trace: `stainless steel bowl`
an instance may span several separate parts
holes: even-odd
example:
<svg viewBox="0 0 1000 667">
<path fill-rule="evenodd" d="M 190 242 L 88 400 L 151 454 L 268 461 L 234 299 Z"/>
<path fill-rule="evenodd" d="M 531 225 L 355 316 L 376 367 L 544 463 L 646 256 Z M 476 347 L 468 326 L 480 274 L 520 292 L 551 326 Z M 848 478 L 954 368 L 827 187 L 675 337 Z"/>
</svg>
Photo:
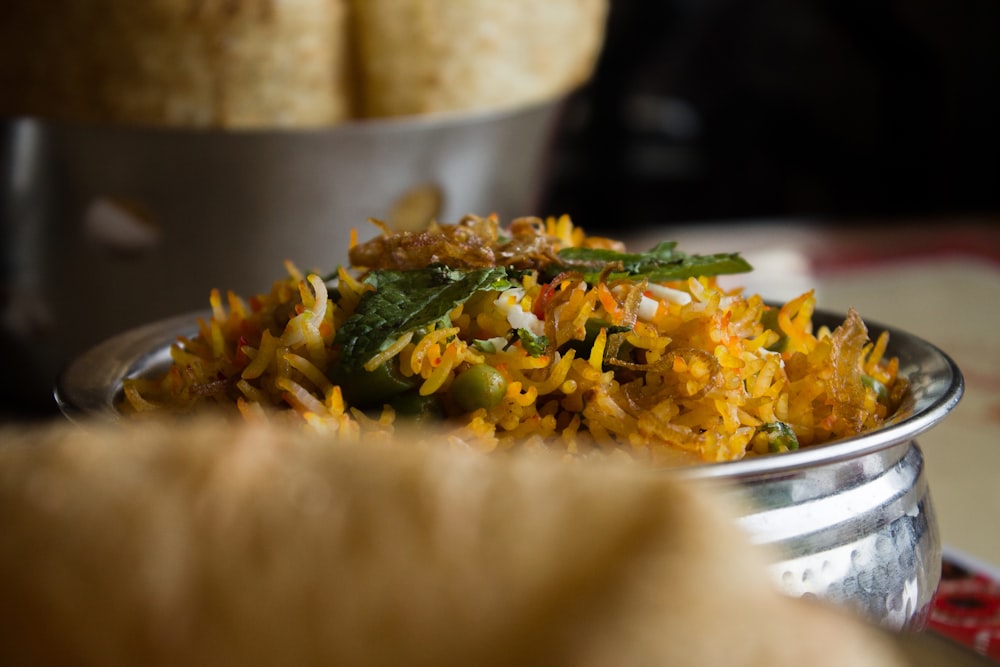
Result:
<svg viewBox="0 0 1000 667">
<path fill-rule="evenodd" d="M 50 389 L 60 367 L 85 350 L 117 332 L 202 306 L 207 292 L 214 287 L 252 294 L 270 288 L 271 270 L 290 258 L 303 269 L 332 267 L 346 256 L 352 227 L 363 240 L 379 231 L 367 222 L 368 216 L 415 225 L 434 215 L 451 222 L 468 213 L 497 213 L 505 219 L 536 212 L 540 173 L 561 103 L 556 100 L 518 108 L 351 122 L 325 129 L 220 131 L 59 124 L 28 119 L 0 121 L 0 361 L 7 379 L 0 391 L 4 405 L 32 402 L 51 406 Z"/>
<path fill-rule="evenodd" d="M 871 332 L 890 331 L 889 355 L 899 357 L 901 374 L 910 382 L 903 404 L 882 429 L 793 452 L 679 469 L 673 472 L 691 480 L 720 480 L 732 483 L 733 499 L 740 511 L 739 524 L 749 533 L 751 540 L 772 551 L 772 573 L 779 588 L 790 595 L 817 597 L 843 605 L 889 629 L 912 629 L 922 626 L 940 577 L 942 552 L 940 537 L 916 436 L 938 423 L 959 403 L 964 387 L 962 374 L 951 358 L 935 346 L 906 332 L 868 322 Z M 170 362 L 168 348 L 178 335 L 194 335 L 197 312 L 128 331 L 108 340 L 75 359 L 61 374 L 54 393 L 61 410 L 70 418 L 101 416 L 116 420 L 123 378 L 163 371 Z M 817 311 L 814 322 L 833 327 L 843 321 L 843 316 Z"/>
</svg>

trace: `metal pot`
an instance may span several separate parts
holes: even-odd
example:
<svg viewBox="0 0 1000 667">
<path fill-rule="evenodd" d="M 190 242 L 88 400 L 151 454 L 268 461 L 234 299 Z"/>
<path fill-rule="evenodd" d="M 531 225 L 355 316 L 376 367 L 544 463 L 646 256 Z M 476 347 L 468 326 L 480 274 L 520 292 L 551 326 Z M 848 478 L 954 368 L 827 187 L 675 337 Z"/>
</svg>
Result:
<svg viewBox="0 0 1000 667">
<path fill-rule="evenodd" d="M 886 354 L 900 358 L 900 373 L 910 384 L 900 409 L 878 430 L 793 452 L 750 458 L 728 463 L 702 465 L 670 471 L 692 481 L 707 480 L 727 482 L 739 511 L 739 523 L 752 539 L 774 555 L 770 570 L 779 589 L 793 596 L 815 596 L 846 607 L 889 629 L 915 629 L 923 625 L 941 574 L 942 547 L 920 452 L 914 438 L 943 419 L 958 403 L 965 387 L 961 373 L 951 358 L 931 344 L 905 332 L 868 322 L 870 331 L 888 330 L 891 338 Z M 55 393 L 62 410 L 70 419 L 82 416 L 117 419 L 123 377 L 160 372 L 170 364 L 169 347 L 178 334 L 196 334 L 196 315 L 188 314 L 123 333 L 95 347 L 74 361 L 61 376 Z M 843 316 L 817 311 L 813 322 L 833 328 L 843 320 Z"/>
<path fill-rule="evenodd" d="M 554 101 L 522 108 L 347 123 L 327 129 L 235 132 L 66 125 L 19 119 L 0 125 L 0 159 L 7 174 L 0 186 L 0 213 L 3 255 L 0 259 L 0 361 L 8 371 L 2 402 L 51 405 L 51 387 L 60 366 L 110 334 L 202 306 L 212 287 L 246 294 L 266 290 L 286 259 L 305 269 L 331 270 L 345 260 L 352 227 L 363 241 L 379 231 L 366 220 L 373 216 L 397 226 L 424 224 L 432 216 L 450 222 L 468 213 L 497 213 L 505 219 L 535 212 L 539 173 L 560 102 Z"/>
<path fill-rule="evenodd" d="M 911 440 L 846 461 L 817 465 L 790 475 L 761 475 L 743 479 L 745 513 L 738 521 L 754 541 L 780 554 L 770 569 L 779 588 L 792 596 L 812 596 L 840 604 L 883 626 L 898 630 L 922 627 L 941 575 L 942 549 L 937 522 L 925 473 L 923 456 L 916 442 Z"/>
<path fill-rule="evenodd" d="M 881 429 L 843 440 L 784 454 L 694 468 L 682 473 L 695 479 L 721 479 L 737 482 L 737 502 L 743 511 L 739 522 L 753 540 L 777 554 L 771 570 L 779 589 L 796 596 L 813 596 L 841 604 L 890 629 L 914 629 L 923 626 L 941 575 L 942 545 L 924 467 L 924 459 L 915 437 L 940 421 L 958 404 L 964 390 L 964 378 L 954 361 L 937 347 L 906 332 L 868 321 L 870 331 L 889 330 L 890 344 L 886 354 L 900 358 L 900 375 L 910 383 L 903 404 Z M 834 327 L 844 318 L 820 311 L 813 317 L 816 324 Z"/>
</svg>

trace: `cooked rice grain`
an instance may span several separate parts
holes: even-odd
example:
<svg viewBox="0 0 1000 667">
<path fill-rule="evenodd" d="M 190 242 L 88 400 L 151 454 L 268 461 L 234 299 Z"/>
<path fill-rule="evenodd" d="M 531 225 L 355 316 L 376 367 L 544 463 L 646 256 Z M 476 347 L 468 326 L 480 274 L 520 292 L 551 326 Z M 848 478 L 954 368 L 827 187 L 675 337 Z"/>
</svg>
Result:
<svg viewBox="0 0 1000 667">
<path fill-rule="evenodd" d="M 547 283 L 529 270 L 516 288 L 479 293 L 454 309 L 444 324 L 401 334 L 364 365 L 369 372 L 390 363 L 400 377 L 413 379 L 420 395 L 438 397 L 454 430 L 450 441 L 488 450 L 536 446 L 556 447 L 572 455 L 623 452 L 657 463 L 733 460 L 762 453 L 764 438 L 753 439 L 764 425 L 785 422 L 803 447 L 880 426 L 891 410 L 871 385 L 877 383 L 899 394 L 898 361 L 886 357 L 887 333 L 870 342 L 861 318 L 852 311 L 837 330 L 813 329 L 815 294 L 809 291 L 781 306 L 776 313 L 777 329 L 767 329 L 761 321 L 771 308 L 758 296 L 723 290 L 713 278 L 704 277 L 651 285 L 638 281 L 602 279 L 592 285 L 570 271 Z M 161 377 L 126 380 L 123 411 L 184 413 L 210 406 L 228 408 L 250 420 L 295 417 L 300 425 L 327 433 L 391 432 L 400 417 L 390 404 L 366 412 L 345 404 L 342 391 L 330 378 L 341 353 L 334 338 L 370 287 L 342 266 L 328 284 L 315 273 L 304 273 L 287 262 L 288 277 L 246 301 L 231 293 L 210 292 L 211 317 L 192 339 L 180 339 L 172 348 L 173 367 Z M 502 373 L 507 387 L 497 405 L 462 414 L 449 392 L 456 376 L 477 364 L 487 364 Z M 585 244 L 587 238 L 564 217 L 541 226 L 562 246 Z M 534 357 L 510 332 L 520 326 L 544 333 L 550 347 Z M 587 341 L 587 326 L 598 322 L 602 327 Z"/>
</svg>

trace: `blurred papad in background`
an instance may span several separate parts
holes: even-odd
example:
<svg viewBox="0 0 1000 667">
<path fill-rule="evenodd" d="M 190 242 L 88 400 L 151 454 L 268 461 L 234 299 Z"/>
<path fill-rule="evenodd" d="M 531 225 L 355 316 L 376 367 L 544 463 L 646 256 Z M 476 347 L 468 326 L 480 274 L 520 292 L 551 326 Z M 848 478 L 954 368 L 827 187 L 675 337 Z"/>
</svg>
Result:
<svg viewBox="0 0 1000 667">
<path fill-rule="evenodd" d="M 133 125 L 231 128 L 328 126 L 365 116 L 389 116 L 511 106 L 558 97 L 588 80 L 603 42 L 607 0 L 492 1 L 408 0 L 104 0 L 8 0 L 0 8 L 0 116 L 28 115 L 60 120 Z"/>
<path fill-rule="evenodd" d="M 363 116 L 388 116 L 506 106 L 556 98 L 588 80 L 603 43 L 607 0 L 508 0 L 500 3 L 493 0 L 355 0 L 353 7 L 359 58 L 355 61 L 360 73 Z"/>
<path fill-rule="evenodd" d="M 337 123 L 348 117 L 350 98 L 347 85 L 344 34 L 346 30 L 346 6 L 342 0 L 241 1 L 150 0 L 139 2 L 116 0 L 55 0 L 43 4 L 29 0 L 12 0 L 3 10 L 4 39 L 3 76 L 3 114 L 23 113 L 73 121 L 201 127 L 301 126 Z"/>
</svg>

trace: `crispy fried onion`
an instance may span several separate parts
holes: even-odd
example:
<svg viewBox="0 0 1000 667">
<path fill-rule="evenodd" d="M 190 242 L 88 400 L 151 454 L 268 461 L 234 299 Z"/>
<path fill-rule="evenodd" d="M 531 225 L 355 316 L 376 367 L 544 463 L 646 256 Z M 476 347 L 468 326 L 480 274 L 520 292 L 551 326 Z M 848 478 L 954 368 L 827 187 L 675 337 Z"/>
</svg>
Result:
<svg viewBox="0 0 1000 667">
<path fill-rule="evenodd" d="M 611 293 L 616 296 L 621 308 L 621 318 L 618 324 L 629 327 L 634 327 L 638 317 L 639 309 L 644 293 L 648 287 L 648 280 L 644 278 L 639 281 L 624 279 L 615 281 L 609 285 Z M 608 267 L 602 275 L 602 282 L 611 269 Z"/>
<path fill-rule="evenodd" d="M 722 369 L 717 359 L 710 352 L 690 347 L 682 347 L 674 350 L 652 364 L 632 362 L 620 359 L 609 353 L 605 361 L 608 365 L 631 371 L 631 379 L 622 383 L 622 390 L 630 409 L 636 413 L 648 410 L 665 401 L 697 401 L 722 384 Z M 700 372 L 696 375 L 688 371 L 701 367 Z M 651 383 L 647 378 L 657 378 L 657 382 Z M 609 337 L 609 350 L 612 342 Z"/>
<path fill-rule="evenodd" d="M 409 270 L 423 268 L 431 264 L 439 263 L 455 268 L 482 268 L 494 265 L 494 247 L 497 243 L 498 231 L 497 220 L 493 217 L 466 216 L 458 224 L 444 224 L 432 223 L 426 230 L 418 232 L 394 232 L 384 223 L 375 219 L 368 220 L 382 229 L 383 235 L 349 249 L 349 260 L 353 266 L 374 269 Z"/>
<path fill-rule="evenodd" d="M 552 264 L 560 261 L 555 254 L 565 244 L 557 237 L 549 234 L 545 221 L 537 217 L 521 217 L 512 221 L 507 230 L 501 230 L 497 215 L 485 216 L 467 215 L 455 224 L 432 222 L 426 230 L 416 232 L 391 230 L 384 222 L 373 218 L 368 221 L 382 230 L 382 235 L 348 250 L 352 266 L 376 270 L 407 270 L 420 269 L 432 264 L 442 264 L 452 268 L 473 269 L 500 266 L 543 271 Z M 624 246 L 619 242 L 599 237 L 588 237 L 582 242 L 585 246 L 623 250 Z"/>
<path fill-rule="evenodd" d="M 544 314 L 542 318 L 544 323 L 544 332 L 554 350 L 570 340 L 584 340 L 586 333 L 585 327 L 586 317 L 579 317 L 579 311 L 569 306 L 574 293 L 585 288 L 586 283 L 582 274 L 574 271 L 559 273 L 550 283 L 553 290 L 549 299 L 544 305 Z"/>
<path fill-rule="evenodd" d="M 835 432 L 839 432 L 836 425 L 847 425 L 846 433 L 859 432 L 867 426 L 866 421 L 871 414 L 865 407 L 865 387 L 861 380 L 866 352 L 869 346 L 868 331 L 859 314 L 854 309 L 850 309 L 844 322 L 831 333 L 831 358 L 833 370 L 830 387 L 833 398 L 833 413 L 836 420 Z"/>
</svg>

